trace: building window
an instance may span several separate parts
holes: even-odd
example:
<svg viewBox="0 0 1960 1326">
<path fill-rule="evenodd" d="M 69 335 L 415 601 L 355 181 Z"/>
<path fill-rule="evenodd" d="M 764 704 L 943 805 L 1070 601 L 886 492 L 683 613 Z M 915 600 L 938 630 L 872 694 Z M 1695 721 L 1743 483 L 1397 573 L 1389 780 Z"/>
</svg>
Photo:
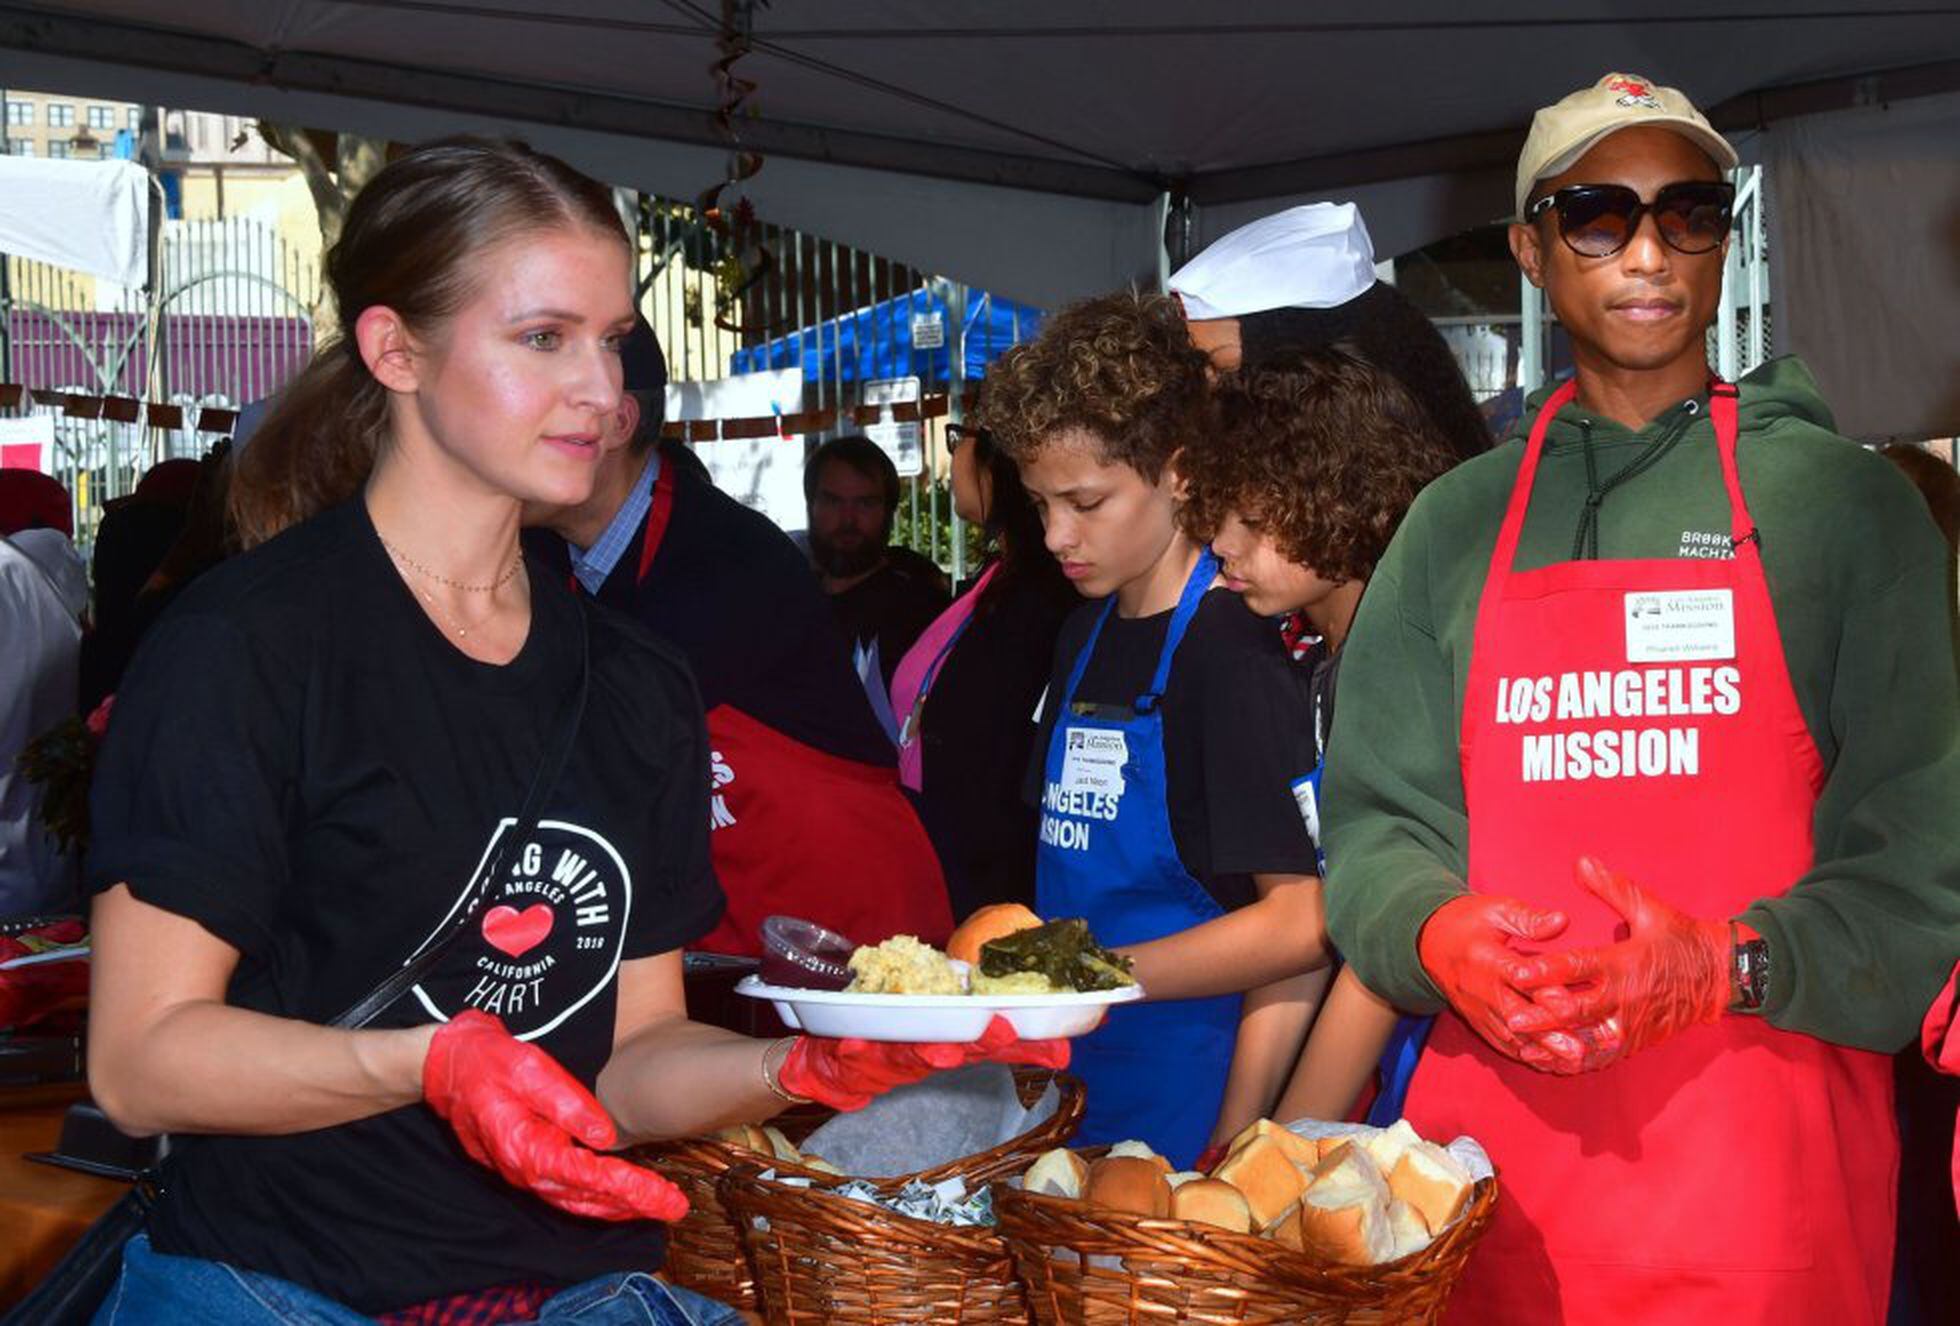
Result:
<svg viewBox="0 0 1960 1326">
<path fill-rule="evenodd" d="M 10 142 L 12 155 L 23 157 L 33 157 L 35 153 L 35 145 L 32 140 L 17 139 Z"/>
<path fill-rule="evenodd" d="M 62 159 L 70 157 L 71 151 L 69 142 L 57 139 L 50 139 L 47 145 L 49 158 Z"/>
<path fill-rule="evenodd" d="M 48 112 L 48 124 L 52 127 L 72 127 L 74 123 L 74 105 L 67 103 L 49 103 L 47 108 Z"/>
<path fill-rule="evenodd" d="M 35 124 L 34 103 L 8 100 L 6 104 L 6 124 L 13 127 L 30 126 Z"/>
<path fill-rule="evenodd" d="M 127 128 L 132 131 L 139 131 L 141 127 L 142 113 L 141 108 L 132 106 L 127 110 Z"/>
<path fill-rule="evenodd" d="M 113 129 L 115 125 L 115 108 L 111 106 L 90 105 L 87 114 L 87 124 L 90 129 Z"/>
<path fill-rule="evenodd" d="M 102 160 L 109 160 L 114 158 L 115 150 L 115 144 L 110 141 L 97 141 L 96 156 Z"/>
</svg>

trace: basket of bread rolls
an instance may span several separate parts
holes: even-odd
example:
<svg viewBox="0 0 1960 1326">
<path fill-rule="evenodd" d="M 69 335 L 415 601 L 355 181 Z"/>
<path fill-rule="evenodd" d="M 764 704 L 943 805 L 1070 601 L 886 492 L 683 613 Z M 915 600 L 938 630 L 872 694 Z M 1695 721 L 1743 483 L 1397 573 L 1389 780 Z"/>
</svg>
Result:
<svg viewBox="0 0 1960 1326">
<path fill-rule="evenodd" d="M 1446 1148 L 1419 1137 L 1405 1121 L 1385 1130 L 1338 1125 L 1292 1130 L 1263 1119 L 1243 1131 L 1211 1173 L 1178 1172 L 1140 1143 L 1045 1153 L 1019 1180 L 995 1186 L 996 1225 L 1013 1252 L 1037 1326 L 1085 1323 L 1114 1326 L 1173 1320 L 1249 1323 L 1378 1324 L 1439 1322 L 1446 1299 L 1490 1220 L 1497 1197 L 1496 1181 L 1475 1145 Z"/>
<path fill-rule="evenodd" d="M 709 1135 L 644 1144 L 627 1153 L 629 1158 L 654 1169 L 680 1188 L 691 1204 L 687 1216 L 670 1227 L 663 1273 L 677 1284 L 750 1312 L 758 1308 L 754 1273 L 741 1227 L 725 1208 L 717 1184 L 726 1172 L 745 1165 L 799 1182 L 844 1177 L 823 1156 L 804 1153 L 799 1147 L 835 1112 L 819 1105 L 796 1106 L 769 1124 L 735 1124 Z M 1019 1066 L 1012 1071 L 1021 1103 L 1031 1106 L 1053 1083 L 1060 1092 L 1055 1114 L 1022 1135 L 984 1152 L 918 1172 L 871 1180 L 880 1189 L 896 1191 L 913 1181 L 938 1182 L 958 1175 L 979 1190 L 993 1180 L 1023 1171 L 1033 1157 L 1069 1141 L 1080 1122 L 1085 1104 L 1081 1082 L 1069 1074 Z M 979 947 L 994 938 L 1040 924 L 1040 918 L 1022 907 L 983 908 L 954 932 L 946 951 L 963 960 L 977 961 Z"/>
</svg>

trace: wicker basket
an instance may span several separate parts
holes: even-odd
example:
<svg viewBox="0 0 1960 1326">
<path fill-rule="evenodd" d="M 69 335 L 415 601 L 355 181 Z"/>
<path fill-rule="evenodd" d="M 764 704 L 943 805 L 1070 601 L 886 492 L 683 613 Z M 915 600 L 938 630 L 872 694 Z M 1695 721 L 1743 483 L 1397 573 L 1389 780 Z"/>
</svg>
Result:
<svg viewBox="0 0 1960 1326">
<path fill-rule="evenodd" d="M 724 1209 L 716 1183 L 728 1169 L 757 1163 L 756 1153 L 708 1138 L 687 1138 L 647 1145 L 628 1153 L 630 1158 L 651 1167 L 677 1185 L 690 1201 L 689 1215 L 670 1227 L 663 1273 L 675 1283 L 735 1307 L 755 1311 L 754 1273 L 747 1256 L 741 1228 Z M 993 1149 L 919 1174 L 877 1181 L 879 1187 L 895 1190 L 914 1177 L 931 1182 L 959 1174 L 975 1187 L 1023 1170 L 1040 1153 L 1067 1143 L 1079 1125 L 1086 1104 L 1083 1086 L 1070 1074 L 1018 1067 L 1013 1075 L 1024 1106 L 1033 1104 L 1052 1080 L 1059 1086 L 1060 1100 L 1055 1114 L 1032 1130 Z M 773 1120 L 790 1140 L 799 1144 L 835 1112 L 822 1107 L 800 1107 Z M 776 1163 L 777 1172 L 821 1180 L 829 1176 L 789 1163 Z"/>
<path fill-rule="evenodd" d="M 943 1323 L 947 1326 L 1027 1326 L 1030 1316 L 1009 1248 L 994 1228 L 950 1226 L 912 1218 L 825 1190 L 846 1181 L 827 1176 L 806 1189 L 760 1179 L 761 1169 L 747 1164 L 725 1172 L 718 1185 L 723 1204 L 743 1230 L 756 1281 L 758 1308 L 768 1326 L 883 1326 L 888 1323 Z"/>
<path fill-rule="evenodd" d="M 1036 1326 L 1139 1326 L 1157 1322 L 1255 1323 L 1261 1326 L 1394 1326 L 1437 1322 L 1475 1244 L 1487 1229 L 1498 1197 L 1495 1180 L 1478 1181 L 1465 1213 L 1425 1250 L 1393 1263 L 1363 1269 L 1323 1265 L 1268 1239 L 1184 1221 L 1142 1218 L 1063 1198 L 1031 1194 L 1000 1184 L 994 1192 L 998 1228 L 1015 1257 Z"/>
</svg>

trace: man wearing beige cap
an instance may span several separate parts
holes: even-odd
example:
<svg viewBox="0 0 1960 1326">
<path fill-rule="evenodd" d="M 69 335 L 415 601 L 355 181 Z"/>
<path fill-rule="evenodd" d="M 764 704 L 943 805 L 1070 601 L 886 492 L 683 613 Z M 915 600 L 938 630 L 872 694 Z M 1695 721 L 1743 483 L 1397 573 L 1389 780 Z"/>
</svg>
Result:
<svg viewBox="0 0 1960 1326">
<path fill-rule="evenodd" d="M 1505 1187 L 1495 1224 L 1452 1302 L 1458 1320 L 1495 1322 L 1881 1322 L 1885 1316 L 1898 1162 L 1888 1055 L 1908 1043 L 1960 947 L 1960 850 L 1950 825 L 1960 798 L 1960 707 L 1945 620 L 1943 543 L 1913 491 L 1880 459 L 1839 437 L 1806 369 L 1793 359 L 1772 361 L 1734 385 L 1712 380 L 1704 354 L 1728 241 L 1734 151 L 1678 91 L 1615 73 L 1537 113 L 1519 166 L 1512 250 L 1572 338 L 1575 378 L 1529 401 L 1520 432 L 1427 488 L 1383 559 L 1354 624 L 1328 779 L 1328 928 L 1364 983 L 1403 1008 L 1439 1014 L 1408 1093 L 1407 1115 L 1426 1136 L 1473 1135 L 1489 1149 Z"/>
</svg>

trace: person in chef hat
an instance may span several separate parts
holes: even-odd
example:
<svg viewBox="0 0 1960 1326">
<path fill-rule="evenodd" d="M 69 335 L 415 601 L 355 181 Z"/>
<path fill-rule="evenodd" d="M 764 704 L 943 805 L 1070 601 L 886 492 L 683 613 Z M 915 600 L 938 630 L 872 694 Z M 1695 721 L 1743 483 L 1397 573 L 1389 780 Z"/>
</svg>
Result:
<svg viewBox="0 0 1960 1326">
<path fill-rule="evenodd" d="M 1172 275 L 1168 288 L 1182 303 L 1194 343 L 1209 354 L 1217 371 L 1254 370 L 1329 344 L 1344 343 L 1397 378 L 1423 406 L 1462 459 L 1489 449 L 1491 437 L 1452 353 L 1430 321 L 1396 287 L 1377 279 L 1373 246 L 1356 204 L 1321 202 L 1294 207 L 1250 223 L 1222 237 Z"/>
</svg>

